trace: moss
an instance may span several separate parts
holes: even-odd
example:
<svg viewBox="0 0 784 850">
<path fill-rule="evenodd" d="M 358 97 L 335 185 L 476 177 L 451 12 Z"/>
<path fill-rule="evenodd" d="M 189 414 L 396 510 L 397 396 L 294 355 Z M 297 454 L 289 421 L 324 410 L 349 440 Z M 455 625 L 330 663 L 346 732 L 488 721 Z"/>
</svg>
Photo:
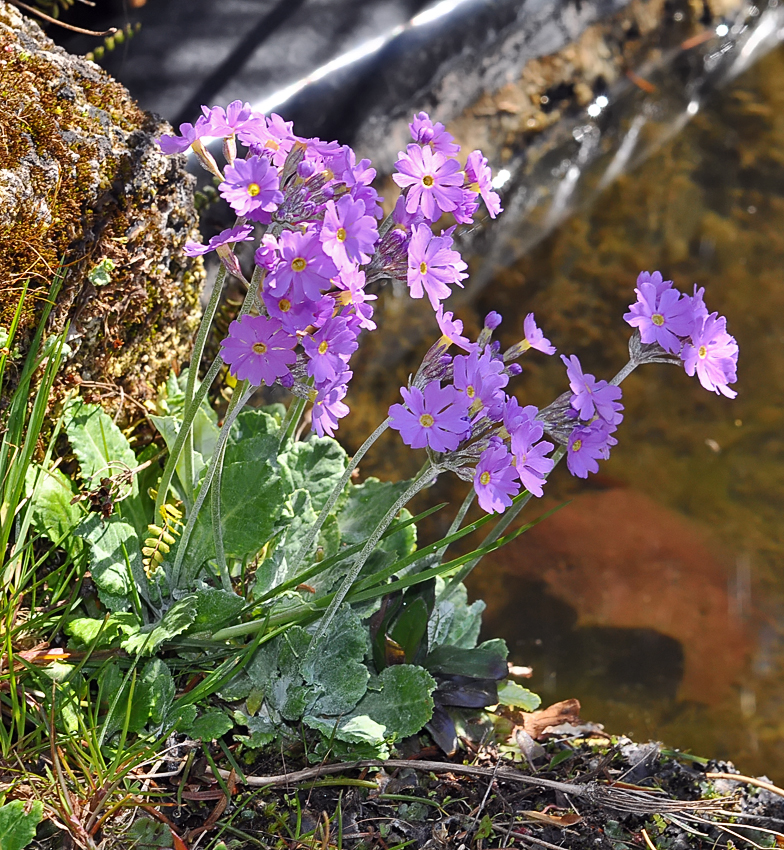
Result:
<svg viewBox="0 0 784 850">
<path fill-rule="evenodd" d="M 147 400 L 172 367 L 186 357 L 198 315 L 198 293 L 204 278 L 203 266 L 180 255 L 185 240 L 198 237 L 191 178 L 185 171 L 183 157 L 164 158 L 154 142 L 169 126 L 140 110 L 122 86 L 93 64 L 54 47 L 36 26 L 0 0 L 0 221 L 0 325 L 9 325 L 24 281 L 29 280 L 31 295 L 24 306 L 20 331 L 22 354 L 39 317 L 39 306 L 62 258 L 69 272 L 52 315 L 52 332 L 70 323 L 74 356 L 58 389 L 78 383 L 104 401 L 134 398 L 132 403 Z M 115 264 L 109 281 L 98 287 L 88 279 L 89 272 L 105 259 Z"/>
</svg>

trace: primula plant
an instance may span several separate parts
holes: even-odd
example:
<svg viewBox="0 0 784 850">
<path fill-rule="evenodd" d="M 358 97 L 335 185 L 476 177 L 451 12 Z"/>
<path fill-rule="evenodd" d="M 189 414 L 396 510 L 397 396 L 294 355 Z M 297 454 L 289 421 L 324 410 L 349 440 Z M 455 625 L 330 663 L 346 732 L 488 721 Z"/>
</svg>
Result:
<svg viewBox="0 0 784 850">
<path fill-rule="evenodd" d="M 239 102 L 203 110 L 202 118 L 159 141 L 167 155 L 191 150 L 219 181 L 219 193 L 237 215 L 236 224 L 204 244 L 187 243 L 189 256 L 215 251 L 221 263 L 188 367 L 162 387 L 152 421 L 166 443 L 137 453 L 102 409 L 70 398 L 60 422 L 79 469 L 70 479 L 49 460 L 29 466 L 27 524 L 61 548 L 82 589 L 62 611 L 51 631 L 68 635 L 68 650 L 55 666 L 26 666 L 26 686 L 43 718 L 56 717 L 54 733 L 75 740 L 86 737 L 118 767 L 130 740 L 161 741 L 174 730 L 196 740 L 227 736 L 249 752 L 272 742 L 304 742 L 310 758 L 387 756 L 395 742 L 426 729 L 446 752 L 454 752 L 466 713 L 500 703 L 533 709 L 539 698 L 507 679 L 506 647 L 500 639 L 477 644 L 483 602 L 469 603 L 463 581 L 482 556 L 526 529 L 504 533 L 531 496 L 541 497 L 549 474 L 565 454 L 571 474 L 584 478 L 608 457 L 623 417 L 620 383 L 634 368 L 653 361 L 681 365 L 707 389 L 733 398 L 738 348 L 723 319 L 706 310 L 701 289 L 684 295 L 658 272 L 639 274 L 636 300 L 624 317 L 632 328 L 629 361 L 609 383 L 585 372 L 576 355 L 563 356 L 569 389 L 546 408 L 521 404 L 511 389 L 523 356 L 550 356 L 556 352 L 530 313 L 524 321 L 524 338 L 504 351 L 493 337 L 502 317 L 490 312 L 476 340 L 463 336 L 463 323 L 443 306 L 455 286 L 464 286 L 468 269 L 454 243 L 456 228 L 471 225 L 482 206 L 493 219 L 503 210 L 486 159 L 479 150 L 465 156 L 444 127 L 421 112 L 410 125 L 412 141 L 399 155 L 393 180 L 402 191 L 384 218 L 371 164 L 343 144 L 296 136 L 290 123 Z M 387 417 L 350 458 L 333 437 L 348 408 L 352 358 L 364 333 L 378 333 L 372 306 L 379 286 L 398 280 L 432 317 L 435 341 Z M 445 539 L 419 549 L 410 500 L 448 471 L 471 485 Z M 397 431 L 406 446 L 427 451 L 423 466 L 410 482 L 354 481 L 361 458 L 388 427 Z M 238 277 L 248 293 L 213 363 L 202 364 L 205 342 L 214 321 L 227 275 Z M 221 424 L 207 393 L 228 366 L 233 391 Z M 246 406 L 261 385 L 288 390 L 290 405 Z M 446 559 L 449 545 L 487 526 L 485 541 L 468 555 Z M 243 241 L 252 243 L 254 266 L 248 280 L 234 251 Z M 222 137 L 225 162 L 221 169 L 205 143 Z M 474 498 L 485 515 L 469 525 L 464 521 Z M 8 632 L 21 640 L 31 627 L 20 621 Z M 313 433 L 299 439 L 306 413 Z"/>
</svg>

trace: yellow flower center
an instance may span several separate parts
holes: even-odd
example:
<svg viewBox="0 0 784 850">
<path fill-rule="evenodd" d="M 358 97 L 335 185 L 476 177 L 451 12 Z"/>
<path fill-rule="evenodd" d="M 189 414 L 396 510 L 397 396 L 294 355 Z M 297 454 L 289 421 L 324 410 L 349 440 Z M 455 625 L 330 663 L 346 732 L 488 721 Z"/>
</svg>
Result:
<svg viewBox="0 0 784 850">
<path fill-rule="evenodd" d="M 466 393 L 468 397 L 473 399 L 476 393 L 475 389 L 474 387 L 469 385 L 466 390 Z"/>
<path fill-rule="evenodd" d="M 698 351 L 698 355 L 700 359 L 704 359 L 707 355 L 707 347 L 703 345 L 699 347 Z"/>
<path fill-rule="evenodd" d="M 281 312 L 286 313 L 290 311 L 292 304 L 290 300 L 286 298 L 282 298 L 279 302 L 279 308 Z"/>
<path fill-rule="evenodd" d="M 291 262 L 291 266 L 292 270 L 296 272 L 300 272 L 304 271 L 307 265 L 307 261 L 301 257 L 297 257 Z"/>
<path fill-rule="evenodd" d="M 262 355 L 266 353 L 268 349 L 267 345 L 262 342 L 256 342 L 252 347 L 253 352 L 257 354 Z"/>
<path fill-rule="evenodd" d="M 480 485 L 486 485 L 490 483 L 491 477 L 490 472 L 486 471 L 481 474 L 480 479 Z"/>
<path fill-rule="evenodd" d="M 575 441 L 572 446 L 572 451 L 576 452 L 580 450 L 582 444 L 582 440 L 575 440 Z"/>
<path fill-rule="evenodd" d="M 264 147 L 276 151 L 279 149 L 279 144 L 275 141 L 271 139 L 266 141 Z"/>
<path fill-rule="evenodd" d="M 427 265 L 423 260 L 420 264 L 420 273 L 424 275 L 425 274 L 427 273 L 428 267 Z"/>
<path fill-rule="evenodd" d="M 469 184 L 467 188 L 471 191 L 478 194 L 481 192 L 479 184 L 476 182 Z"/>
<path fill-rule="evenodd" d="M 662 326 L 665 321 L 663 315 L 659 314 L 653 314 L 651 319 L 654 324 L 658 326 Z"/>
<path fill-rule="evenodd" d="M 247 187 L 247 194 L 252 197 L 258 196 L 261 190 L 260 186 L 256 183 L 250 183 Z"/>
<path fill-rule="evenodd" d="M 429 414 L 422 414 L 419 420 L 421 425 L 426 428 L 432 427 L 434 423 L 433 417 Z"/>
<path fill-rule="evenodd" d="M 422 181 L 423 185 L 427 188 L 431 188 L 434 184 L 434 177 L 428 174 L 423 177 Z"/>
<path fill-rule="evenodd" d="M 342 227 L 336 231 L 336 237 L 339 242 L 343 242 L 346 240 L 347 236 L 346 230 Z"/>
<path fill-rule="evenodd" d="M 328 348 L 328 342 L 325 340 L 319 344 L 318 349 L 318 353 L 323 355 L 327 352 Z"/>
</svg>

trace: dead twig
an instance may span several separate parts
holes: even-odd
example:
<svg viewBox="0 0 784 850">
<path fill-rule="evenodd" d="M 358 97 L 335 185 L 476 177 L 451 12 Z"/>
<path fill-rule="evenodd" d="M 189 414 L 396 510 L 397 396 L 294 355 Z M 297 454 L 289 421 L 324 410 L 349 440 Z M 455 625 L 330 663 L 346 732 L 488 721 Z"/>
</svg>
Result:
<svg viewBox="0 0 784 850">
<path fill-rule="evenodd" d="M 743 775 L 720 772 L 706 772 L 705 777 L 709 779 L 720 779 L 733 781 L 750 785 L 761 788 L 779 796 L 784 797 L 784 789 L 764 780 Z"/>
</svg>

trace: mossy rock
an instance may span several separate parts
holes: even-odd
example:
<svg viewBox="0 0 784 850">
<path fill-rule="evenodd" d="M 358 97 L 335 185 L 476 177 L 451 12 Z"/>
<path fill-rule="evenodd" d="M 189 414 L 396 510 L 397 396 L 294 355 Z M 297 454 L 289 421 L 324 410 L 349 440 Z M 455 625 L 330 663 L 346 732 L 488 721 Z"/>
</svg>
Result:
<svg viewBox="0 0 784 850">
<path fill-rule="evenodd" d="M 205 276 L 202 261 L 185 258 L 181 249 L 187 239 L 199 239 L 193 199 L 194 180 L 185 170 L 185 157 L 164 157 L 155 140 L 171 128 L 165 122 L 139 109 L 126 90 L 95 64 L 63 51 L 15 8 L 0 0 L 0 326 L 9 327 L 25 281 L 30 281 L 17 340 L 21 358 L 37 325 L 41 306 L 61 259 L 69 271 L 53 309 L 48 332 L 59 332 L 70 321 L 68 341 L 71 351 L 58 383 L 58 394 L 79 383 L 84 396 L 123 409 L 122 418 L 138 416 L 138 405 L 153 396 L 156 386 L 187 356 L 199 316 L 199 293 Z M 0 399 L 0 409 L 14 386 L 13 368 Z M 109 273 L 95 274 L 97 266 Z"/>
</svg>

